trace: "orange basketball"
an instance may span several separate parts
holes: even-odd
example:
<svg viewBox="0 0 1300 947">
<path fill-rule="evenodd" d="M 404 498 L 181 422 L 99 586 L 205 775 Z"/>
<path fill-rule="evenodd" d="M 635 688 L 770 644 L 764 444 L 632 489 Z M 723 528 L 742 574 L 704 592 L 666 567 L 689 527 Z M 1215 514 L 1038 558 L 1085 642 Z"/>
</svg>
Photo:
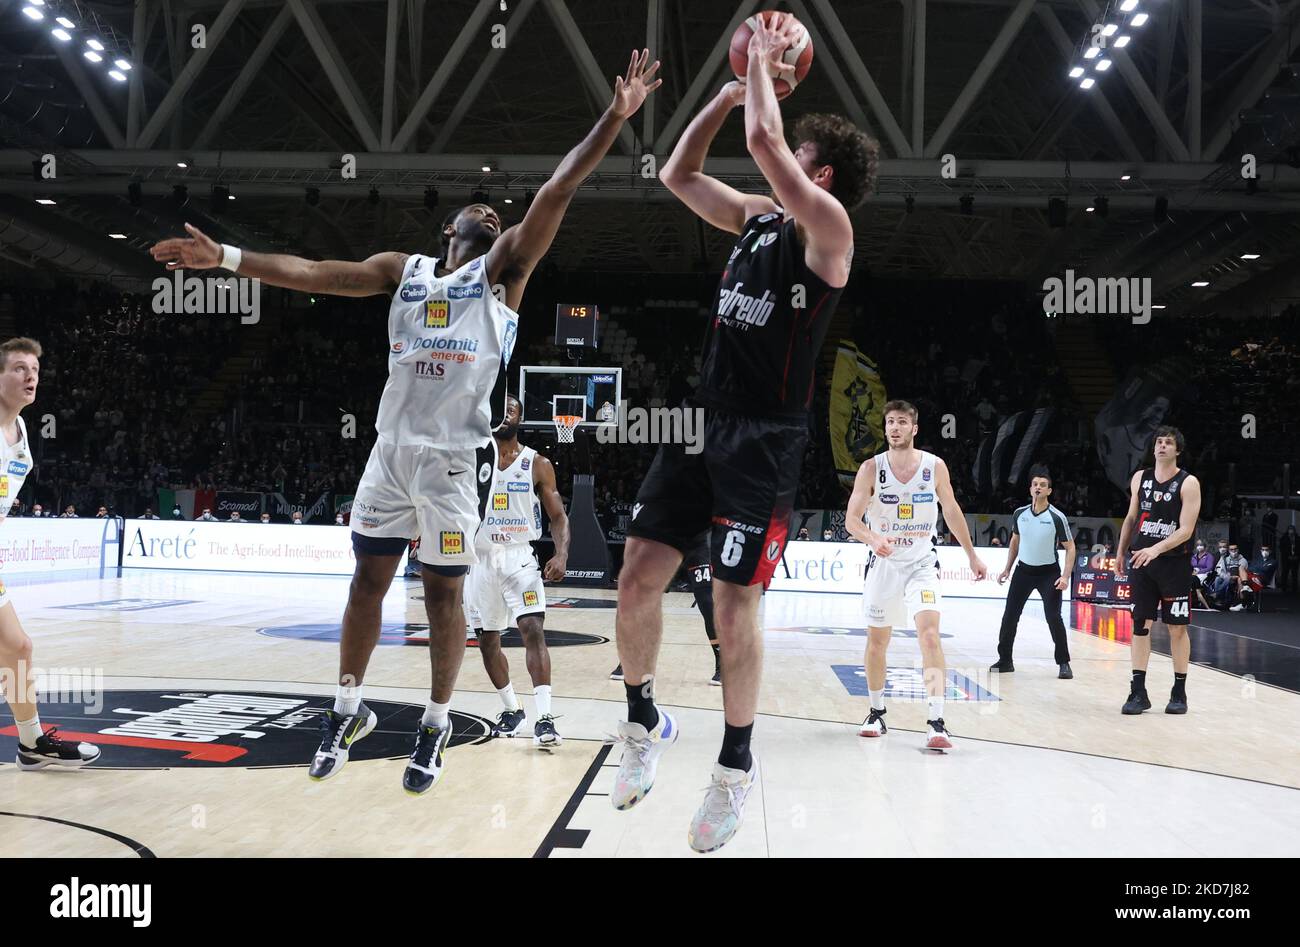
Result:
<svg viewBox="0 0 1300 947">
<path fill-rule="evenodd" d="M 812 42 L 806 27 L 796 19 L 800 34 L 798 41 L 784 52 L 782 59 L 786 63 L 795 67 L 794 78 L 778 77 L 773 73 L 775 91 L 778 99 L 782 99 L 789 95 L 806 76 L 810 68 L 814 53 Z M 778 11 L 768 10 L 749 17 L 735 31 L 730 46 L 730 62 L 737 79 L 745 80 L 748 68 L 748 47 L 759 17 L 763 18 L 763 23 L 769 23 L 772 17 L 778 15 Z"/>
</svg>

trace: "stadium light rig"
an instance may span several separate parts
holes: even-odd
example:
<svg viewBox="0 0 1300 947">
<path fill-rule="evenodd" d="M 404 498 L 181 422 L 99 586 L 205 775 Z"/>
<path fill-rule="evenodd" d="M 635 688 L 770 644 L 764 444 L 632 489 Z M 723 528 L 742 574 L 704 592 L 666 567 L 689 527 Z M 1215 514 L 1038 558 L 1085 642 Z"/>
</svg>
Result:
<svg viewBox="0 0 1300 947">
<path fill-rule="evenodd" d="M 1149 19 L 1149 13 L 1142 7 L 1151 5 L 1152 0 L 1107 0 L 1106 6 L 1099 20 L 1090 26 L 1087 33 L 1079 43 L 1069 64 L 1067 76 L 1085 90 L 1093 88 L 1097 83 L 1098 75 L 1110 71 L 1113 61 L 1109 51 L 1113 49 L 1124 49 L 1131 44 L 1136 35 L 1134 31 L 1142 28 Z"/>
<path fill-rule="evenodd" d="M 87 62 L 104 67 L 108 76 L 116 82 L 125 83 L 132 68 L 129 48 L 113 29 L 100 21 L 93 9 L 85 8 L 76 0 L 21 0 L 20 12 L 33 23 L 46 26 L 56 46 L 72 43 L 80 34 L 84 39 L 82 55 Z"/>
</svg>

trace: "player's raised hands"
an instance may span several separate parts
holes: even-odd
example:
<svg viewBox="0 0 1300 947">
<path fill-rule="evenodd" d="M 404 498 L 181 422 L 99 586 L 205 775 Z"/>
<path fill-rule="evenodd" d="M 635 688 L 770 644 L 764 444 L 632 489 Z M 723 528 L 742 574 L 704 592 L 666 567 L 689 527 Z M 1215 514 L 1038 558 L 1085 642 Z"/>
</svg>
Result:
<svg viewBox="0 0 1300 947">
<path fill-rule="evenodd" d="M 183 226 L 191 236 L 187 238 L 169 238 L 158 242 L 151 248 L 150 253 L 155 261 L 166 263 L 166 270 L 211 268 L 218 266 L 222 259 L 222 247 L 197 228 L 187 223 Z"/>
<path fill-rule="evenodd" d="M 803 28 L 791 14 L 777 13 L 769 19 L 759 16 L 757 26 L 753 29 L 748 51 L 751 56 L 758 55 L 767 67 L 770 75 L 774 78 L 793 78 L 795 71 L 795 65 L 783 62 L 782 57 L 786 50 L 797 42 Z"/>
<path fill-rule="evenodd" d="M 649 94 L 662 84 L 663 79 L 652 79 L 661 64 L 658 60 L 648 66 L 650 53 L 648 49 L 644 49 L 640 52 L 633 50 L 626 73 L 626 78 L 622 75 L 616 77 L 611 111 L 616 115 L 625 118 L 634 113 L 641 105 Z"/>
</svg>

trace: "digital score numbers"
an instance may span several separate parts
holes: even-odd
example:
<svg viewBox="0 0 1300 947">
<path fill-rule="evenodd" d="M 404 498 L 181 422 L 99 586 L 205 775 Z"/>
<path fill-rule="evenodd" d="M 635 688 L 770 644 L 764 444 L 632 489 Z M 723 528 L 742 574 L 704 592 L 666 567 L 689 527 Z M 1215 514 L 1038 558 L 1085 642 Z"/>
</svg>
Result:
<svg viewBox="0 0 1300 947">
<path fill-rule="evenodd" d="M 599 310 L 595 304 L 559 304 L 557 308 L 555 336 L 555 345 L 560 346 L 576 346 L 596 348 L 598 343 Z"/>
<path fill-rule="evenodd" d="M 1114 557 L 1103 558 L 1080 555 L 1073 577 L 1072 597 L 1076 600 L 1108 604 L 1131 605 L 1131 589 L 1127 580 L 1121 581 L 1116 578 L 1115 571 L 1116 561 Z"/>
</svg>

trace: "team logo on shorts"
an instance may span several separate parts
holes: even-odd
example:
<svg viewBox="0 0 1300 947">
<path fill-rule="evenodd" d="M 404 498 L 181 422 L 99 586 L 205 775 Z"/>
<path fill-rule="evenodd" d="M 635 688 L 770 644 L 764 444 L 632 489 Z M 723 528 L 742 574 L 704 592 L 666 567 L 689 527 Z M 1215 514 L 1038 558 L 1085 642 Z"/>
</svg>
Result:
<svg viewBox="0 0 1300 947">
<path fill-rule="evenodd" d="M 539 600 L 536 591 L 529 590 L 524 592 L 523 597 L 523 601 L 524 605 L 529 607 L 536 606 Z"/>
<path fill-rule="evenodd" d="M 502 493 L 493 493 L 493 510 L 507 510 L 509 506 L 509 499 L 508 494 Z"/>
<path fill-rule="evenodd" d="M 913 503 L 900 503 L 898 506 L 898 511 L 897 516 L 899 520 L 911 520 L 913 517 Z"/>
<path fill-rule="evenodd" d="M 485 483 L 490 479 L 492 471 L 490 463 L 485 461 L 480 468 L 478 478 L 481 483 Z"/>
<path fill-rule="evenodd" d="M 631 519 L 635 520 L 637 516 L 641 511 L 644 505 L 640 503 L 635 503 L 632 510 L 631 515 Z"/>
<path fill-rule="evenodd" d="M 424 324 L 425 328 L 447 328 L 449 323 L 449 303 L 445 300 L 428 300 L 426 304 L 426 310 Z"/>
<path fill-rule="evenodd" d="M 920 597 L 923 604 L 935 604 L 935 595 L 933 591 L 923 590 Z"/>
<path fill-rule="evenodd" d="M 774 540 L 769 543 L 767 551 L 767 557 L 769 561 L 775 561 L 778 557 L 780 553 L 780 545 L 778 541 Z"/>
<path fill-rule="evenodd" d="M 464 534 L 460 531 L 441 531 L 440 536 L 441 554 L 445 556 L 458 555 L 464 553 Z"/>
</svg>

